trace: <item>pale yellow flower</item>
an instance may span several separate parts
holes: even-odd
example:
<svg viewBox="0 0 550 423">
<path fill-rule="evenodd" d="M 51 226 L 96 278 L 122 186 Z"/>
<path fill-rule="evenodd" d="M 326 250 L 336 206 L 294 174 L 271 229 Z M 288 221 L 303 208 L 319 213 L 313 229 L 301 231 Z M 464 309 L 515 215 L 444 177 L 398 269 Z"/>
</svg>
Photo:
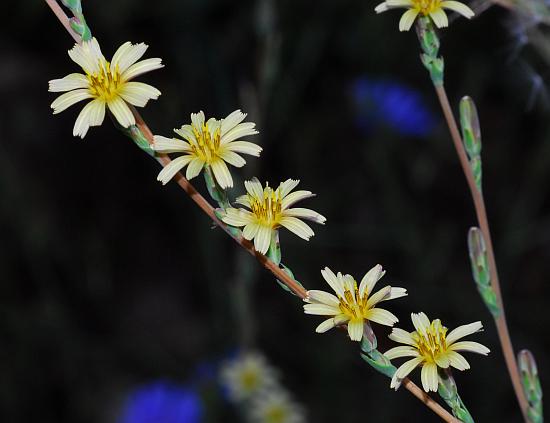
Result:
<svg viewBox="0 0 550 423">
<path fill-rule="evenodd" d="M 474 12 L 466 5 L 460 2 L 453 0 L 386 0 L 375 8 L 376 13 L 381 13 L 393 8 L 405 8 L 409 9 L 402 16 L 399 23 L 399 31 L 406 31 L 410 29 L 418 15 L 429 16 L 438 28 L 448 27 L 448 19 L 444 9 L 448 9 L 456 12 L 469 19 L 474 16 Z"/>
<path fill-rule="evenodd" d="M 304 312 L 308 314 L 326 316 L 333 316 L 320 324 L 316 329 L 316 333 L 323 333 L 338 325 L 347 324 L 349 337 L 354 341 L 362 341 L 365 325 L 370 321 L 392 327 L 398 320 L 396 316 L 386 310 L 376 307 L 380 302 L 407 296 L 405 288 L 386 286 L 373 294 L 374 285 L 386 274 L 378 264 L 366 273 L 358 287 L 356 280 L 349 274 L 344 275 L 339 272 L 335 275 L 327 266 L 320 273 L 337 295 L 318 290 L 308 290 L 306 300 L 309 304 L 304 305 Z"/>
<path fill-rule="evenodd" d="M 260 395 L 254 399 L 251 405 L 250 416 L 250 421 L 256 423 L 303 423 L 306 421 L 302 408 L 292 401 L 286 393 L 280 390 L 272 390 Z"/>
<path fill-rule="evenodd" d="M 157 99 L 161 92 L 150 85 L 138 82 L 130 82 L 134 78 L 144 73 L 163 67 L 159 58 L 152 58 L 137 62 L 149 47 L 142 43 L 134 45 L 129 42 L 124 43 L 115 53 L 111 62 L 107 61 L 103 55 L 96 38 L 90 40 L 74 46 L 68 53 L 71 59 L 83 69 L 85 74 L 73 73 L 63 78 L 49 81 L 49 92 L 67 92 L 57 98 L 51 105 L 54 114 L 60 113 L 69 107 L 83 100 L 92 99 L 82 110 L 78 116 L 72 134 L 84 138 L 90 126 L 101 126 L 105 116 L 105 108 L 108 107 L 120 125 L 125 128 L 135 124 L 135 119 L 127 103 L 140 107 L 144 107 L 150 99 Z"/>
<path fill-rule="evenodd" d="M 228 390 L 229 396 L 235 401 L 242 401 L 258 395 L 267 389 L 270 389 L 277 385 L 276 374 L 273 368 L 269 365 L 263 356 L 255 352 L 248 352 L 241 355 L 236 359 L 224 364 L 221 371 L 221 379 L 223 384 Z"/>
<path fill-rule="evenodd" d="M 187 141 L 176 138 L 168 138 L 161 136 L 154 136 L 155 144 L 151 147 L 156 151 L 162 153 L 183 153 L 183 155 L 175 159 L 160 171 L 157 179 L 165 184 L 169 181 L 183 168 L 187 165 L 186 178 L 191 179 L 197 176 L 206 164 L 210 166 L 219 185 L 225 189 L 233 186 L 233 180 L 227 164 L 237 167 L 242 167 L 246 162 L 238 153 L 246 154 L 258 157 L 263 148 L 255 144 L 240 139 L 258 133 L 253 122 L 242 122 L 247 116 L 239 110 L 236 110 L 223 119 L 219 120 L 212 118 L 205 122 L 205 116 L 202 111 L 191 114 L 191 125 L 184 125 L 179 129 L 173 131 Z"/>
<path fill-rule="evenodd" d="M 243 237 L 248 240 L 254 240 L 254 246 L 257 251 L 264 254 L 268 251 L 273 233 L 281 226 L 286 228 L 298 236 L 306 240 L 314 235 L 313 230 L 300 219 L 306 219 L 323 225 L 327 219 L 313 210 L 302 208 L 290 208 L 298 201 L 315 196 L 309 191 L 302 190 L 290 192 L 299 184 L 298 180 L 289 179 L 281 183 L 275 190 L 267 185 L 265 189 L 256 177 L 249 181 L 245 181 L 246 194 L 237 198 L 236 202 L 251 210 L 232 208 L 228 208 L 222 220 L 229 225 L 237 227 L 243 227 Z"/>
<path fill-rule="evenodd" d="M 390 387 L 397 389 L 404 378 L 418 366 L 422 367 L 421 376 L 422 386 L 426 392 L 438 390 L 438 367 L 445 369 L 450 366 L 462 371 L 471 368 L 466 359 L 457 351 L 465 351 L 486 355 L 491 351 L 480 343 L 469 341 L 457 341 L 466 336 L 482 330 L 482 323 L 478 321 L 470 324 L 460 326 L 448 333 L 448 329 L 442 325 L 440 320 L 436 319 L 431 322 L 424 313 L 411 313 L 411 319 L 416 330 L 410 333 L 398 328 L 394 328 L 389 336 L 392 340 L 407 345 L 395 347 L 383 354 L 390 360 L 402 357 L 414 357 L 398 368 L 391 381 Z"/>
</svg>

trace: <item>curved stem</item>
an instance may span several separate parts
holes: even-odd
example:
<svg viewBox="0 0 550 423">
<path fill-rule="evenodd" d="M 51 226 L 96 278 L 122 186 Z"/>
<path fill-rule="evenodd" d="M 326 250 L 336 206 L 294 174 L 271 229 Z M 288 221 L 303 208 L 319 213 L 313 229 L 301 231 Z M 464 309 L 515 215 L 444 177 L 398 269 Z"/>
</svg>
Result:
<svg viewBox="0 0 550 423">
<path fill-rule="evenodd" d="M 173 179 L 178 184 L 212 221 L 234 239 L 238 244 L 252 255 L 268 270 L 279 280 L 283 283 L 294 293 L 303 300 L 307 297 L 307 290 L 300 285 L 276 264 L 264 255 L 256 251 L 252 243 L 242 237 L 235 237 L 224 223 L 217 218 L 211 205 L 180 172 Z M 404 387 L 423 403 L 446 422 L 456 423 L 460 422 L 409 379 L 405 378 L 402 383 Z M 69 19 L 59 6 L 55 0 L 45 0 L 48 5 L 52 10 L 63 25 L 75 40 L 79 44 L 82 40 L 71 30 L 69 23 Z M 137 110 L 132 105 L 131 109 L 135 117 L 136 124 L 146 138 L 150 145 L 154 145 L 154 139 L 153 134 Z M 159 155 L 155 158 L 164 167 L 172 161 L 167 155 Z"/>
<path fill-rule="evenodd" d="M 451 134 L 452 139 L 470 190 L 474 204 L 478 222 L 486 243 L 491 279 L 491 283 L 496 295 L 499 307 L 501 311 L 495 322 L 501 346 L 512 384 L 525 421 L 529 421 L 527 414 L 528 403 L 521 384 L 520 377 L 515 355 L 506 321 L 504 309 L 493 246 L 491 237 L 484 199 L 481 193 L 477 188 L 460 133 L 447 96 L 446 91 L 443 85 L 434 84 L 435 89 Z"/>
</svg>

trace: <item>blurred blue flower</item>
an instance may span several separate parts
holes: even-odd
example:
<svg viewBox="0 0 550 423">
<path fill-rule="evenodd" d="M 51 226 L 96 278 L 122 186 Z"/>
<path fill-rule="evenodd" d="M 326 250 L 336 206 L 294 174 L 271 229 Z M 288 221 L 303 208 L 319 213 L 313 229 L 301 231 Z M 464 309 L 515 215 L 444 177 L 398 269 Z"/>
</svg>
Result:
<svg viewBox="0 0 550 423">
<path fill-rule="evenodd" d="M 354 81 L 352 85 L 352 96 L 356 112 L 356 122 L 360 128 L 368 132 L 380 126 L 386 126 L 403 135 L 423 137 L 429 134 L 434 127 L 435 119 L 419 92 L 401 83 L 385 80 L 377 80 L 361 77 Z"/>
<path fill-rule="evenodd" d="M 199 396 L 194 390 L 187 387 L 167 382 L 160 381 L 141 386 L 131 393 L 130 393 L 123 408 L 119 423 L 197 423 L 202 420 L 203 410 L 202 404 Z"/>
</svg>

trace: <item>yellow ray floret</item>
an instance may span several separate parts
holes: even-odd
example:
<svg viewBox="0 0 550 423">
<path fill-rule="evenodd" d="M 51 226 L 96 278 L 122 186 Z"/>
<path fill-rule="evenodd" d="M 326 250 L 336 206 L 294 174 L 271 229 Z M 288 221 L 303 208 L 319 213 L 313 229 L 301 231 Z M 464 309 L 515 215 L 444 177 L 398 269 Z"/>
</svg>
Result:
<svg viewBox="0 0 550 423">
<path fill-rule="evenodd" d="M 297 201 L 314 196 L 310 191 L 301 190 L 292 192 L 300 181 L 289 179 L 279 185 L 276 189 L 272 188 L 267 184 L 264 188 L 256 177 L 249 181 L 245 181 L 246 194 L 237 198 L 236 202 L 246 207 L 248 210 L 241 208 L 227 208 L 223 220 L 226 224 L 237 227 L 243 227 L 243 237 L 248 240 L 254 240 L 255 249 L 263 255 L 268 251 L 273 234 L 280 227 L 284 227 L 300 237 L 307 240 L 314 235 L 313 230 L 305 223 L 301 219 L 309 220 L 321 224 L 325 224 L 326 218 L 313 210 L 302 208 L 291 208 Z"/>
<path fill-rule="evenodd" d="M 448 27 L 448 20 L 445 9 L 454 11 L 469 19 L 474 16 L 474 12 L 466 5 L 460 2 L 453 0 L 386 0 L 375 8 L 376 13 L 381 13 L 394 8 L 404 8 L 408 9 L 402 16 L 399 23 L 399 31 L 407 31 L 410 29 L 418 15 L 430 17 L 438 28 Z"/>
<path fill-rule="evenodd" d="M 154 58 L 138 61 L 144 54 L 148 46 L 142 43 L 134 45 L 129 42 L 124 43 L 115 53 L 111 61 L 107 61 L 103 55 L 96 39 L 93 38 L 89 41 L 77 44 L 68 52 L 71 59 L 83 69 L 86 74 L 74 73 L 63 78 L 49 81 L 49 92 L 65 92 L 54 101 L 51 106 L 56 114 L 83 100 L 92 99 L 82 110 L 78 116 L 73 129 L 73 135 L 83 138 L 91 126 L 100 126 L 104 120 L 106 107 L 110 110 L 120 125 L 126 128 L 135 124 L 135 119 L 127 103 L 135 106 L 144 107 L 150 99 L 157 99 L 161 93 L 155 88 L 147 84 L 130 81 L 136 77 L 144 73 L 163 67 L 160 58 Z"/>
<path fill-rule="evenodd" d="M 171 162 L 160 172 L 157 179 L 165 184 L 169 181 L 183 168 L 187 166 L 186 175 L 187 179 L 191 179 L 197 176 L 205 166 L 210 166 L 212 170 L 217 183 L 224 189 L 233 187 L 233 180 L 227 164 L 237 167 L 242 167 L 246 162 L 239 153 L 258 157 L 262 151 L 261 147 L 253 143 L 241 140 L 243 137 L 258 134 L 254 122 L 243 122 L 247 115 L 239 110 L 236 110 L 223 119 L 219 120 L 211 118 L 206 122 L 203 111 L 191 114 L 191 123 L 173 131 L 184 139 L 154 136 L 155 144 L 151 147 L 156 151 L 162 153 L 182 153 L 182 155 Z"/>
<path fill-rule="evenodd" d="M 316 332 L 323 333 L 336 326 L 347 323 L 348 333 L 352 341 L 361 341 L 364 333 L 364 325 L 370 321 L 384 325 L 392 326 L 398 321 L 397 317 L 387 310 L 376 307 L 380 302 L 407 296 L 405 288 L 386 286 L 375 293 L 373 291 L 375 285 L 385 273 L 380 265 L 377 265 L 366 273 L 358 286 L 356 280 L 349 274 L 344 275 L 339 272 L 335 274 L 327 267 L 321 271 L 322 276 L 337 295 L 318 290 L 311 290 L 307 292 L 307 296 L 305 300 L 308 304 L 304 305 L 304 313 L 309 314 L 327 316 L 332 316 L 317 327 Z"/>
<path fill-rule="evenodd" d="M 439 319 L 430 321 L 424 313 L 411 313 L 411 319 L 416 330 L 410 333 L 398 328 L 394 328 L 388 338 L 405 345 L 392 348 L 383 354 L 390 360 L 402 357 L 414 357 L 398 368 L 393 377 L 390 386 L 397 389 L 404 378 L 418 366 L 422 367 L 421 376 L 422 386 L 426 392 L 438 390 L 438 368 L 446 369 L 450 366 L 460 370 L 465 370 L 470 368 L 469 364 L 459 351 L 465 351 L 486 355 L 490 352 L 488 348 L 479 343 L 470 341 L 457 341 L 466 336 L 482 330 L 482 323 L 478 321 L 470 324 L 460 326 L 448 333 L 448 329 L 442 325 Z"/>
</svg>

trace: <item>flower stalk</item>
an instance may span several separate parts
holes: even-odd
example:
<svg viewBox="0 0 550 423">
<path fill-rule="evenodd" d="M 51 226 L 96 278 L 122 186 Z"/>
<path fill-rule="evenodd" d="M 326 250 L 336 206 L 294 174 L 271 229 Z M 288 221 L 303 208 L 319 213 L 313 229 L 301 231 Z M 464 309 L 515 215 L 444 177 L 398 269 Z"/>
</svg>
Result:
<svg viewBox="0 0 550 423">
<path fill-rule="evenodd" d="M 527 413 L 529 405 L 520 380 L 520 375 L 507 325 L 494 252 L 483 194 L 477 183 L 468 155 L 450 104 L 443 82 L 443 59 L 437 57 L 440 43 L 431 22 L 419 18 L 417 28 L 417 32 L 423 53 L 422 62 L 429 72 L 446 121 L 464 174 L 466 178 L 473 201 L 480 230 L 486 245 L 487 258 L 491 284 L 496 297 L 496 303 L 500 311 L 499 315 L 494 317 L 499 339 L 509 374 L 523 417 L 526 422 L 531 421 Z M 471 128 L 475 129 L 475 124 L 470 123 Z"/>
</svg>

